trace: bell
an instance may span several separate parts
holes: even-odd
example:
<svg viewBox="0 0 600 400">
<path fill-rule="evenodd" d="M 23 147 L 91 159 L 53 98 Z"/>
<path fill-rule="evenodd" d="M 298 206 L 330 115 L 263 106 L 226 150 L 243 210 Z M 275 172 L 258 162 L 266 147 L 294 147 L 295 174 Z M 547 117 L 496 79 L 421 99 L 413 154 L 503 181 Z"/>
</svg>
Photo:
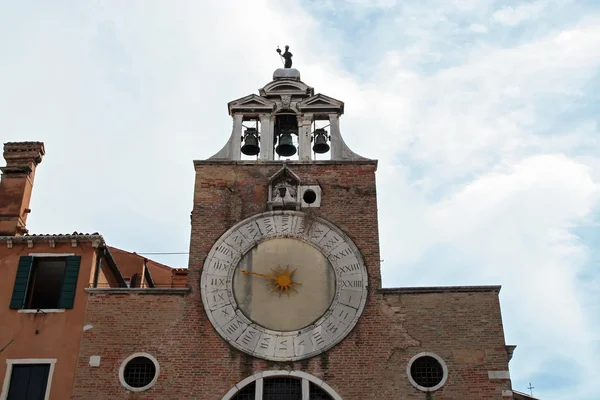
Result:
<svg viewBox="0 0 600 400">
<path fill-rule="evenodd" d="M 293 156 L 296 152 L 296 147 L 293 145 L 291 133 L 282 133 L 279 137 L 279 143 L 276 148 L 276 152 L 281 156 L 286 157 Z"/>
<path fill-rule="evenodd" d="M 256 129 L 250 128 L 245 131 L 244 140 L 244 144 L 241 148 L 241 152 L 246 155 L 250 156 L 259 154 L 260 150 L 258 142 L 257 134 L 256 133 Z"/>
<path fill-rule="evenodd" d="M 325 129 L 316 129 L 314 136 L 315 138 L 315 143 L 313 147 L 313 151 L 316 153 L 322 154 L 328 152 L 330 148 L 329 144 L 327 142 L 327 137 Z"/>
</svg>

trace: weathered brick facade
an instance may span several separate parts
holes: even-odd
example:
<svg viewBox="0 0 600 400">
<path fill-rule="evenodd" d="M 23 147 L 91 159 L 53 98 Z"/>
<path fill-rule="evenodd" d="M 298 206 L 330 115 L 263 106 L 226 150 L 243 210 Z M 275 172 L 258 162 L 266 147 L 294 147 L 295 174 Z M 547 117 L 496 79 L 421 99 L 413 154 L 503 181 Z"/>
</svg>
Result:
<svg viewBox="0 0 600 400">
<path fill-rule="evenodd" d="M 344 399 L 506 399 L 510 394 L 510 379 L 490 379 L 489 371 L 508 371 L 508 357 L 505 346 L 498 295 L 499 287 L 472 287 L 381 289 L 375 173 L 376 161 L 330 161 L 290 162 L 287 167 L 298 176 L 303 184 L 318 184 L 322 189 L 322 204 L 311 212 L 335 224 L 352 239 L 362 254 L 369 276 L 369 296 L 364 312 L 352 332 L 341 343 L 319 356 L 295 362 L 268 362 L 245 354 L 233 348 L 215 332 L 204 310 L 199 284 L 205 258 L 216 240 L 235 223 L 267 209 L 268 179 L 282 167 L 282 162 L 214 161 L 196 161 L 196 178 L 192 216 L 188 284 L 190 290 L 89 290 L 85 324 L 94 326 L 83 333 L 72 399 L 221 399 L 234 385 L 259 371 L 276 370 L 302 371 L 322 379 Z M 150 390 L 134 393 L 126 390 L 119 382 L 118 372 L 123 360 L 136 351 L 153 354 L 160 364 L 160 378 Z M 434 352 L 444 360 L 448 369 L 448 380 L 437 392 L 425 393 L 413 387 L 407 377 L 407 361 L 420 352 Z M 91 356 L 101 356 L 100 366 L 92 367 L 88 364 Z"/>
</svg>

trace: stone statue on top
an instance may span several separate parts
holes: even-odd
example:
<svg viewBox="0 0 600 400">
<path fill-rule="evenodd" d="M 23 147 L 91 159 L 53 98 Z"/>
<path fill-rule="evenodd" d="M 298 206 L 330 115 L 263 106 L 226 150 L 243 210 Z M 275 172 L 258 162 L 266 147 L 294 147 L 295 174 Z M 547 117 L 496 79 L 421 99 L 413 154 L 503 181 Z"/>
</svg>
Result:
<svg viewBox="0 0 600 400">
<path fill-rule="evenodd" d="M 289 47 L 287 44 L 285 47 L 285 51 L 282 55 L 281 49 L 277 48 L 276 50 L 280 56 L 284 61 L 284 68 L 291 68 L 292 66 L 292 60 L 293 54 L 289 51 Z"/>
</svg>

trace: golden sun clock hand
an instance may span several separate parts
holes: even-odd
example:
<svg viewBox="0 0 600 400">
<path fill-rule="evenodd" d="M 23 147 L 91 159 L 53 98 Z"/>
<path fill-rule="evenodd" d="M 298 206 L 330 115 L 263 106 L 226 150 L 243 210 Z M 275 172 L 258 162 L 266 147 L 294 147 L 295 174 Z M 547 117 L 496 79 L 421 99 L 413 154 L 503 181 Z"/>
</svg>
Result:
<svg viewBox="0 0 600 400">
<path fill-rule="evenodd" d="M 279 296 L 285 291 L 289 298 L 290 293 L 290 289 L 297 292 L 293 285 L 300 285 L 302 284 L 293 280 L 293 276 L 297 269 L 290 272 L 289 269 L 289 264 L 284 271 L 279 264 L 278 266 L 279 271 L 271 270 L 275 275 L 271 275 L 248 271 L 247 270 L 240 271 L 247 275 L 250 274 L 255 275 L 266 278 L 272 281 L 267 284 L 272 287 L 271 293 L 273 293 L 277 290 L 279 290 Z"/>
</svg>

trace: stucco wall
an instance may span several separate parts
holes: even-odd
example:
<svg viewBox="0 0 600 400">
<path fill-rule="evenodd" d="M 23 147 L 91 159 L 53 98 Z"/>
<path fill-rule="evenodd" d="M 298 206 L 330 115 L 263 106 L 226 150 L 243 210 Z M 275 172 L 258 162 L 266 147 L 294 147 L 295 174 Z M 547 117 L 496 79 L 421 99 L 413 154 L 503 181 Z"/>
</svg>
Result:
<svg viewBox="0 0 600 400">
<path fill-rule="evenodd" d="M 76 248 L 70 243 L 56 243 L 56 247 L 51 247 L 46 243 L 36 243 L 30 248 L 25 244 L 14 244 L 11 250 L 4 241 L 0 247 L 0 348 L 7 346 L 0 354 L 0 382 L 3 382 L 6 373 L 7 359 L 23 359 L 27 358 L 46 359 L 57 359 L 51 384 L 50 400 L 68 399 L 72 390 L 79 347 L 83 326 L 87 294 L 83 291 L 87 285 L 96 258 L 95 253 L 89 242 L 79 242 Z M 9 308 L 18 264 L 20 256 L 26 256 L 33 253 L 75 254 L 82 257 L 73 308 L 55 313 L 24 313 Z"/>
</svg>

